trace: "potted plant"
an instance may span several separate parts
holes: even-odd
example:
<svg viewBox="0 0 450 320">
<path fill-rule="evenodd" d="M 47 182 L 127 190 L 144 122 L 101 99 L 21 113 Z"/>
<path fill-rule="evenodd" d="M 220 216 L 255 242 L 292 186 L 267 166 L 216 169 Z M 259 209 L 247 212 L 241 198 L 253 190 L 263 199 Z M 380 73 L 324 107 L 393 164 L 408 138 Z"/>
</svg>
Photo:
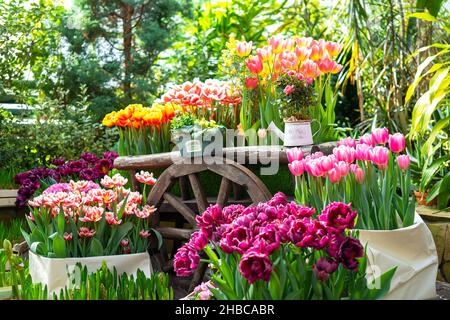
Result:
<svg viewBox="0 0 450 320">
<path fill-rule="evenodd" d="M 226 127 L 219 125 L 213 120 L 208 121 L 203 118 L 201 120 L 195 119 L 193 115 L 189 113 L 176 116 L 172 119 L 171 124 L 172 141 L 174 142 L 180 151 L 181 155 L 185 157 L 198 156 L 203 156 L 208 147 L 210 149 L 208 155 L 212 156 L 221 152 L 223 145 L 223 133 Z"/>
<path fill-rule="evenodd" d="M 366 260 L 363 246 L 352 232 L 357 214 L 350 206 L 342 203 L 331 203 L 320 214 L 311 208 L 288 202 L 284 194 L 278 192 L 270 201 L 253 206 L 232 205 L 222 209 L 219 205 L 211 206 L 196 220 L 200 230 L 194 233 L 189 242 L 179 249 L 174 259 L 174 268 L 178 276 L 190 276 L 199 264 L 201 250 L 205 253 L 212 267 L 211 281 L 196 288 L 190 297 L 204 299 L 213 296 L 217 299 L 248 300 L 272 299 L 276 300 L 345 299 L 378 299 L 388 292 L 392 277 L 396 271 L 394 267 L 387 272 L 369 280 L 365 274 Z M 338 214 L 342 219 L 336 219 Z"/>
<path fill-rule="evenodd" d="M 39 282 L 47 285 L 49 293 L 56 292 L 65 286 L 68 279 L 67 272 L 73 270 L 77 262 L 86 265 L 88 269 L 94 271 L 101 266 L 102 262 L 106 261 L 109 266 L 114 267 L 121 273 L 134 274 L 139 268 L 148 276 L 153 272 L 147 250 L 152 239 L 157 239 L 158 248 L 161 244 L 161 236 L 157 231 L 149 227 L 149 219 L 156 209 L 152 206 L 146 205 L 146 201 L 139 192 L 133 192 L 124 187 L 128 180 L 118 174 L 112 177 L 108 176 L 102 177 L 101 186 L 91 181 L 72 181 L 68 184 L 56 184 L 51 186 L 40 195 L 29 201 L 30 215 L 26 217 L 30 231 L 21 230 L 23 235 L 30 248 L 30 274 L 34 282 Z M 155 179 L 149 174 L 145 175 L 141 173 L 136 178 L 144 183 L 153 184 Z M 147 182 L 146 176 L 152 177 Z"/>
<path fill-rule="evenodd" d="M 326 156 L 319 152 L 303 158 L 300 148 L 288 149 L 289 168 L 296 179 L 296 198 L 299 203 L 308 204 L 321 211 L 328 202 L 339 201 L 351 204 L 360 215 L 355 226 L 360 229 L 360 240 L 367 245 L 369 261 L 368 273 L 373 272 L 373 268 L 380 268 L 383 273 L 395 265 L 399 268 L 393 278 L 390 291 L 386 298 L 391 299 L 424 299 L 436 297 L 435 282 L 438 264 L 436 249 L 431 233 L 415 210 L 415 198 L 411 196 L 412 187 L 410 169 L 410 157 L 406 154 L 402 154 L 405 148 L 405 137 L 399 133 L 390 134 L 386 128 L 376 128 L 369 134 L 365 134 L 357 140 L 350 137 L 339 141 L 332 155 Z"/>
<path fill-rule="evenodd" d="M 310 108 L 315 105 L 315 93 L 313 88 L 304 80 L 302 80 L 295 76 L 284 74 L 278 80 L 278 87 L 281 92 L 278 99 L 281 106 L 281 111 L 283 118 L 285 127 L 284 132 L 284 146 L 292 147 L 299 146 L 304 146 L 313 144 L 313 137 L 311 127 L 311 121 Z"/>
</svg>

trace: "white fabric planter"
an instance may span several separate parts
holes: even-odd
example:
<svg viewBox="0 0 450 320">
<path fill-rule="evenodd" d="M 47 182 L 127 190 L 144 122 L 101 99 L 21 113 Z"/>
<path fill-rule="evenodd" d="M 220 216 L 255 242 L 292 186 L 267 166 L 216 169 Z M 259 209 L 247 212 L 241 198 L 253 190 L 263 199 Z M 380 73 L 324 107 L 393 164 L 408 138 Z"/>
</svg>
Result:
<svg viewBox="0 0 450 320">
<path fill-rule="evenodd" d="M 426 225 L 416 212 L 414 224 L 408 227 L 395 230 L 359 230 L 361 242 L 365 245 L 367 242 L 367 254 L 368 260 L 367 273 L 369 278 L 374 275 L 379 276 L 380 272 L 383 273 L 395 266 L 398 266 L 392 280 L 389 293 L 385 297 L 386 300 L 399 300 L 407 299 L 411 300 L 426 299 L 431 299 L 436 297 L 436 289 L 435 285 L 438 267 L 438 259 L 435 244 L 431 233 Z"/>
<path fill-rule="evenodd" d="M 69 284 L 69 280 L 68 273 L 72 273 L 75 269 L 76 264 L 80 263 L 87 268 L 90 273 L 97 271 L 101 267 L 103 260 L 112 271 L 114 266 L 119 274 L 126 273 L 126 274 L 136 276 L 138 268 L 148 277 L 153 273 L 150 258 L 147 252 L 134 254 L 77 258 L 49 258 L 37 255 L 30 251 L 29 254 L 29 270 L 33 283 L 41 283 L 47 285 L 49 296 L 54 293 L 59 294 L 60 290 Z"/>
</svg>

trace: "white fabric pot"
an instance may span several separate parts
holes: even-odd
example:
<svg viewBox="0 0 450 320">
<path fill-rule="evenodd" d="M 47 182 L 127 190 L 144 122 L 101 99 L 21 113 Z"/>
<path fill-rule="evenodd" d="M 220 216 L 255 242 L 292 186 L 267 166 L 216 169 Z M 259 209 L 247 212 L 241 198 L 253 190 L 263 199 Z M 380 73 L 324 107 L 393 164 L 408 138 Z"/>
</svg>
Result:
<svg viewBox="0 0 450 320">
<path fill-rule="evenodd" d="M 76 264 L 80 263 L 84 266 L 86 266 L 89 273 L 93 273 L 99 269 L 104 261 L 111 270 L 115 267 L 119 275 L 123 273 L 136 277 L 138 268 L 148 277 L 153 273 L 149 254 L 147 252 L 134 254 L 130 254 L 105 256 L 78 258 L 49 258 L 41 256 L 29 251 L 29 270 L 33 283 L 41 283 L 47 286 L 50 296 L 54 292 L 58 295 L 61 289 L 69 285 L 69 280 L 68 273 L 71 274 L 74 272 Z"/>
<path fill-rule="evenodd" d="M 368 259 L 367 274 L 369 278 L 380 275 L 395 266 L 398 266 L 392 280 L 389 293 L 383 298 L 387 300 L 395 300 L 406 299 L 410 300 L 427 299 L 431 299 L 436 297 L 436 289 L 435 285 L 438 267 L 438 259 L 435 244 L 431 233 L 426 225 L 416 212 L 414 224 L 408 227 L 395 230 L 359 230 L 360 234 L 360 240 L 364 245 L 367 244 L 367 255 Z"/>
</svg>

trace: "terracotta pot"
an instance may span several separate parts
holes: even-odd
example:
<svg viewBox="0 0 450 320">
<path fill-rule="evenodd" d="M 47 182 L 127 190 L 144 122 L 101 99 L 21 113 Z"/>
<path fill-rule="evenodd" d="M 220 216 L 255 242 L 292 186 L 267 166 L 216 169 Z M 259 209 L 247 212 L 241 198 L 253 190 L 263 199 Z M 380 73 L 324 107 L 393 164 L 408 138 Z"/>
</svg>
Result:
<svg viewBox="0 0 450 320">
<path fill-rule="evenodd" d="M 414 191 L 414 193 L 416 200 L 419 205 L 428 206 L 435 206 L 437 203 L 437 198 L 435 198 L 431 201 L 427 203 L 425 199 L 429 196 L 428 195 L 427 193 L 423 193 L 419 191 Z"/>
</svg>

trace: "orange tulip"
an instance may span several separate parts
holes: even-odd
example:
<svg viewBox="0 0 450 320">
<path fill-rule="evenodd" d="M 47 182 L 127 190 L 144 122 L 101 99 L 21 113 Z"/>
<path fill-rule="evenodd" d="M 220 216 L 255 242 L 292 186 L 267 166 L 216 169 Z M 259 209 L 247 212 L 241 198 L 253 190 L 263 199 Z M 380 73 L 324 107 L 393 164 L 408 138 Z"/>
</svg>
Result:
<svg viewBox="0 0 450 320">
<path fill-rule="evenodd" d="M 343 46 L 341 44 L 334 42 L 327 42 L 325 45 L 325 47 L 330 56 L 333 57 L 338 55 L 342 49 Z"/>
<path fill-rule="evenodd" d="M 318 45 L 312 45 L 311 48 L 311 52 L 309 58 L 314 61 L 316 61 L 323 57 L 323 50 L 322 46 Z"/>
</svg>

